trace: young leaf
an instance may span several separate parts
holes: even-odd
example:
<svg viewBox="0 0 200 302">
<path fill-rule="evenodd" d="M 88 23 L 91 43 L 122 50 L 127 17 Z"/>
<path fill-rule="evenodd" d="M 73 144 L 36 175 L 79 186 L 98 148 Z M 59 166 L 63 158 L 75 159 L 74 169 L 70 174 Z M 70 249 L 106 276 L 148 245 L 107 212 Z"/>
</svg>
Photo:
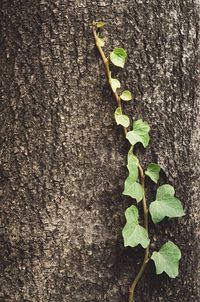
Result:
<svg viewBox="0 0 200 302">
<path fill-rule="evenodd" d="M 125 183 L 124 190 L 122 194 L 128 196 L 133 197 L 131 198 L 136 199 L 137 203 L 138 203 L 142 200 L 144 195 L 144 191 L 140 183 L 139 183 L 133 180 L 135 179 L 131 177 L 133 176 L 131 175 L 126 178 Z"/>
<path fill-rule="evenodd" d="M 140 142 L 142 143 L 144 147 L 147 147 L 148 144 L 150 139 L 149 134 L 150 128 L 147 122 L 146 122 L 141 119 L 139 119 L 133 123 L 133 130 L 128 132 L 126 136 L 126 137 L 133 146 L 137 143 Z"/>
<path fill-rule="evenodd" d="M 103 47 L 105 43 L 103 38 L 97 37 L 97 44 L 101 47 Z"/>
<path fill-rule="evenodd" d="M 120 88 L 121 86 L 121 85 L 118 79 L 111 78 L 110 80 L 110 84 L 113 91 L 114 92 L 116 92 L 117 88 Z"/>
<path fill-rule="evenodd" d="M 175 192 L 173 187 L 167 184 L 160 186 L 157 191 L 156 198 L 156 200 L 151 203 L 149 209 L 152 219 L 155 224 L 161 221 L 166 217 L 170 217 L 170 218 L 183 216 L 185 214 L 181 203 L 180 200 L 175 197 L 174 196 Z"/>
<path fill-rule="evenodd" d="M 138 220 L 139 216 L 137 208 L 133 205 L 131 207 L 127 208 L 127 210 L 125 212 L 126 222 L 127 220 L 126 224 L 123 229 L 122 233 L 124 240 L 124 244 L 125 248 L 127 246 L 134 247 L 138 245 L 139 244 L 141 244 L 143 248 L 145 248 L 149 245 L 150 241 L 148 237 L 148 233 L 147 233 L 146 229 L 139 225 Z"/>
<path fill-rule="evenodd" d="M 110 54 L 110 59 L 112 63 L 116 66 L 123 68 L 127 57 L 127 55 L 126 51 L 122 48 L 115 48 Z"/>
<path fill-rule="evenodd" d="M 132 99 L 132 95 L 130 91 L 126 90 L 125 91 L 124 90 L 120 96 L 120 98 L 124 101 L 130 101 Z"/>
<path fill-rule="evenodd" d="M 151 258 L 154 262 L 156 267 L 156 274 L 160 274 L 164 271 L 169 277 L 174 278 L 178 276 L 179 261 L 181 258 L 181 252 L 179 248 L 173 242 L 169 241 L 163 245 L 162 246 L 159 251 L 160 252 L 153 252 Z"/>
<path fill-rule="evenodd" d="M 145 174 L 151 178 L 151 180 L 155 182 L 156 183 L 157 183 L 159 178 L 160 166 L 158 164 L 150 163 L 147 168 L 147 171 L 145 171 Z"/>
<path fill-rule="evenodd" d="M 117 125 L 121 125 L 127 128 L 128 127 L 130 123 L 129 118 L 127 115 L 122 114 L 122 111 L 120 107 L 119 107 L 115 110 L 115 114 L 114 114 Z"/>
<path fill-rule="evenodd" d="M 99 21 L 100 22 L 96 22 L 95 24 L 97 28 L 101 28 L 101 27 L 105 26 L 105 22 Z"/>
</svg>

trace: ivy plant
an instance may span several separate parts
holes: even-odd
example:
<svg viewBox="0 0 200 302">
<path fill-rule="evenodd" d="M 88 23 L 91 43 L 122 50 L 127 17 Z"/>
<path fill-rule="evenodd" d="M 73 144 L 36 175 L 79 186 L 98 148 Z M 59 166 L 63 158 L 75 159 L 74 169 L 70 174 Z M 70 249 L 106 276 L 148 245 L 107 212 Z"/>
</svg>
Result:
<svg viewBox="0 0 200 302">
<path fill-rule="evenodd" d="M 140 119 L 131 122 L 129 117 L 123 113 L 123 108 L 125 103 L 133 100 L 132 93 L 128 90 L 118 92 L 121 87 L 120 81 L 112 76 L 111 69 L 113 65 L 123 69 L 127 59 L 127 53 L 122 47 L 115 48 L 107 57 L 103 49 L 104 45 L 104 40 L 100 35 L 101 30 L 105 23 L 103 22 L 93 22 L 92 28 L 96 46 L 99 52 L 105 68 L 107 79 L 116 101 L 117 106 L 114 112 L 114 117 L 117 124 L 122 126 L 125 137 L 130 142 L 130 148 L 127 157 L 127 163 L 128 175 L 125 181 L 123 194 L 132 198 L 136 205 L 132 205 L 125 210 L 126 223 L 122 231 L 125 247 L 135 247 L 140 245 L 145 249 L 143 261 L 140 268 L 131 285 L 129 291 L 129 302 L 134 302 L 134 296 L 135 288 L 142 275 L 150 259 L 154 262 L 156 270 L 156 274 L 166 273 L 170 278 L 174 278 L 178 276 L 179 262 L 181 258 L 181 252 L 178 246 L 174 243 L 170 241 L 166 242 L 160 247 L 159 251 L 154 251 L 150 256 L 149 219 L 149 211 L 154 224 L 160 223 L 165 217 L 172 218 L 184 216 L 184 211 L 180 200 L 176 197 L 174 188 L 168 184 L 164 184 L 158 187 L 156 195 L 155 201 L 147 204 L 145 189 L 146 191 L 146 177 L 150 178 L 151 181 L 157 184 L 159 180 L 160 166 L 156 163 L 149 163 L 145 171 L 138 158 L 134 153 L 134 148 L 136 144 L 140 144 L 144 148 L 148 147 L 150 140 L 149 132 L 150 128 L 147 122 Z M 138 207 L 143 207 L 143 225 L 140 224 Z"/>
</svg>

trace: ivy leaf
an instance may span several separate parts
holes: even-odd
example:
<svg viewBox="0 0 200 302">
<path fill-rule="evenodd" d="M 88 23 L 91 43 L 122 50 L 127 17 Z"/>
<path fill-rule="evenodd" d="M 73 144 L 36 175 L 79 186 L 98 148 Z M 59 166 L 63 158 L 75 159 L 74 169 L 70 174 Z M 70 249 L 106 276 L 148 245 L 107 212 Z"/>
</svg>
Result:
<svg viewBox="0 0 200 302">
<path fill-rule="evenodd" d="M 142 200 L 144 195 L 144 191 L 140 183 L 136 182 L 134 177 L 131 177 L 134 175 L 130 175 L 126 178 L 125 183 L 124 190 L 122 194 L 128 196 L 133 197 L 131 198 L 136 199 L 137 203 L 138 203 Z"/>
<path fill-rule="evenodd" d="M 140 183 L 137 182 L 138 178 L 138 168 L 139 162 L 137 157 L 132 153 L 133 149 L 133 147 L 131 147 L 128 153 L 128 162 L 127 167 L 129 171 L 129 175 L 126 179 L 125 181 L 124 190 L 122 194 L 125 195 L 132 197 L 134 200 L 135 198 L 137 202 L 140 202 L 142 199 L 144 195 L 144 191 Z"/>
<path fill-rule="evenodd" d="M 140 244 L 141 244 L 143 248 L 145 248 L 149 245 L 150 241 L 148 237 L 148 233 L 147 233 L 146 229 L 139 225 L 138 220 L 139 216 L 137 208 L 133 205 L 126 209 L 125 213 L 126 221 L 127 221 L 122 231 L 122 233 L 124 240 L 124 244 L 125 248 L 127 246 L 134 247 Z"/>
<path fill-rule="evenodd" d="M 137 143 L 140 142 L 142 143 L 144 147 L 147 147 L 148 144 L 150 139 L 149 134 L 150 128 L 147 122 L 146 122 L 141 119 L 139 119 L 133 123 L 133 130 L 128 132 L 126 136 L 126 137 L 133 146 Z"/>
<path fill-rule="evenodd" d="M 101 28 L 101 27 L 105 26 L 105 22 L 99 21 L 100 22 L 96 22 L 95 24 L 97 28 Z"/>
<path fill-rule="evenodd" d="M 155 182 L 156 183 L 157 183 L 159 178 L 160 166 L 158 164 L 150 163 L 147 168 L 147 171 L 145 171 L 145 174 L 151 178 L 151 180 Z"/>
<path fill-rule="evenodd" d="M 138 166 L 139 162 L 137 158 L 137 157 L 132 154 L 128 154 L 128 162 L 127 167 L 129 172 L 129 176 L 131 177 L 133 182 L 137 181 L 138 177 Z"/>
<path fill-rule="evenodd" d="M 101 47 L 103 47 L 105 44 L 104 39 L 99 37 L 97 37 L 97 44 Z"/>
<path fill-rule="evenodd" d="M 173 242 L 169 241 L 163 245 L 162 246 L 159 251 L 160 252 L 153 252 L 151 258 L 154 262 L 156 267 L 156 274 L 160 274 L 164 272 L 169 276 L 169 277 L 174 278 L 178 276 L 179 262 L 181 258 L 181 252 L 179 248 Z"/>
<path fill-rule="evenodd" d="M 122 109 L 119 107 L 115 110 L 115 114 L 114 114 L 117 125 L 122 125 L 122 126 L 127 128 L 129 126 L 130 122 L 129 117 L 126 115 L 122 114 Z"/>
<path fill-rule="evenodd" d="M 139 161 L 137 157 L 133 154 L 133 147 L 132 145 L 128 153 L 128 166 L 129 164 L 133 164 L 133 163 L 137 166 L 139 166 Z"/>
<path fill-rule="evenodd" d="M 175 192 L 173 187 L 170 185 L 167 184 L 163 185 L 158 188 L 156 196 L 156 200 L 151 203 L 149 209 L 152 219 L 155 224 L 161 221 L 166 217 L 172 218 L 175 217 L 181 217 L 185 214 L 181 203 L 180 200 L 175 197 L 174 196 Z"/>
<path fill-rule="evenodd" d="M 124 90 L 120 96 L 120 98 L 124 101 L 130 101 L 132 99 L 132 95 L 130 91 L 126 90 L 125 91 Z"/>
<path fill-rule="evenodd" d="M 110 80 L 110 84 L 113 91 L 114 92 L 116 92 L 117 88 L 120 88 L 121 86 L 121 85 L 118 79 L 111 78 Z"/>
<path fill-rule="evenodd" d="M 122 48 L 115 48 L 110 54 L 110 59 L 112 63 L 116 66 L 123 68 L 127 57 L 127 55 L 126 51 Z"/>
</svg>

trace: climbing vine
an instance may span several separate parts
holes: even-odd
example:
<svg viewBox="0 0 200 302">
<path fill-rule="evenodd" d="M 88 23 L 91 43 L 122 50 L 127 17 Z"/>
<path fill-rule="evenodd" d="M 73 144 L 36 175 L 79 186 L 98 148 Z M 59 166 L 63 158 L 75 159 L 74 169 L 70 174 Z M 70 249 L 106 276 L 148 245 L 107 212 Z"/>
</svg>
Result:
<svg viewBox="0 0 200 302">
<path fill-rule="evenodd" d="M 135 247 L 140 244 L 145 250 L 143 261 L 140 268 L 131 285 L 129 291 L 129 302 L 133 302 L 134 298 L 135 288 L 143 273 L 149 261 L 152 260 L 155 265 L 157 274 L 166 273 L 169 277 L 174 278 L 178 276 L 179 262 L 181 258 L 181 252 L 178 246 L 170 241 L 163 244 L 158 251 L 154 251 L 151 256 L 149 249 L 150 243 L 148 225 L 149 213 L 154 224 L 161 222 L 165 217 L 174 218 L 184 216 L 184 211 L 182 205 L 179 199 L 175 197 L 175 190 L 171 185 L 165 184 L 158 187 L 155 200 L 148 205 L 146 198 L 145 189 L 146 184 L 145 180 L 147 176 L 155 183 L 159 181 L 160 166 L 155 163 L 149 163 L 145 172 L 134 152 L 134 148 L 136 144 L 141 143 L 145 149 L 148 146 L 150 139 L 149 133 L 150 129 L 149 124 L 141 119 L 132 122 L 128 116 L 123 113 L 123 107 L 125 103 L 132 101 L 132 94 L 129 90 L 125 90 L 118 94 L 118 90 L 122 87 L 120 81 L 112 76 L 111 68 L 112 64 L 120 68 L 124 67 L 127 57 L 126 51 L 122 48 L 115 48 L 107 57 L 103 49 L 105 42 L 100 33 L 105 24 L 104 22 L 93 22 L 92 26 L 95 43 L 105 67 L 107 79 L 116 101 L 117 107 L 114 113 L 114 117 L 117 124 L 123 127 L 124 134 L 130 145 L 130 149 L 127 156 L 127 162 L 128 176 L 125 181 L 123 194 L 131 197 L 138 206 L 132 205 L 126 209 L 125 213 L 126 223 L 122 231 L 124 242 L 124 246 Z M 138 207 L 141 202 L 143 209 L 143 226 L 139 224 L 139 216 Z"/>
</svg>

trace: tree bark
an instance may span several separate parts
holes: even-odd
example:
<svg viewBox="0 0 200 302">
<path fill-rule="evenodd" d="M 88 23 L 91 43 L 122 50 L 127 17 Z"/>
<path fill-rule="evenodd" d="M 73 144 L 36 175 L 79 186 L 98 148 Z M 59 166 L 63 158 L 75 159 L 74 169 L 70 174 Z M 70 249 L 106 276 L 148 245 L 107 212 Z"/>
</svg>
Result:
<svg viewBox="0 0 200 302">
<path fill-rule="evenodd" d="M 128 288 L 139 268 L 143 255 L 143 249 L 124 249 L 121 232 L 125 221 L 123 212 L 131 203 L 130 199 L 122 196 L 123 182 L 126 176 L 126 157 L 128 146 L 121 129 L 115 125 L 113 117 L 115 102 L 107 84 L 102 63 L 95 47 L 90 25 L 93 20 L 102 20 L 106 22 L 106 46 L 107 52 L 116 46 L 123 47 L 128 51 L 128 60 L 124 70 L 115 70 L 116 75 L 127 89 L 133 91 L 135 100 L 124 109 L 133 119 L 142 118 L 151 125 L 151 144 L 147 150 L 138 149 L 144 167 L 149 162 L 158 162 L 162 165 L 161 183 L 166 182 L 173 185 L 186 210 L 186 216 L 180 219 L 164 221 L 158 226 L 150 225 L 150 236 L 155 250 L 167 240 L 171 240 L 180 246 L 182 253 L 180 276 L 173 281 L 164 274 L 157 277 L 151 263 L 136 290 L 136 301 L 196 302 L 200 300 L 198 259 L 199 251 L 199 170 L 200 150 L 198 80 L 198 56 L 199 4 L 192 0 L 141 0 L 123 1 L 97 0 L 56 1 L 34 0 L 1 0 L 1 34 L 0 52 L 1 62 L 1 164 L 0 169 L 1 199 L 1 262 L 0 301 L 4 302 L 56 302 L 60 301 L 71 302 L 79 301 L 96 302 L 101 301 L 114 302 L 124 302 L 128 300 Z M 148 202 L 155 197 L 155 186 L 148 193 Z"/>
</svg>

